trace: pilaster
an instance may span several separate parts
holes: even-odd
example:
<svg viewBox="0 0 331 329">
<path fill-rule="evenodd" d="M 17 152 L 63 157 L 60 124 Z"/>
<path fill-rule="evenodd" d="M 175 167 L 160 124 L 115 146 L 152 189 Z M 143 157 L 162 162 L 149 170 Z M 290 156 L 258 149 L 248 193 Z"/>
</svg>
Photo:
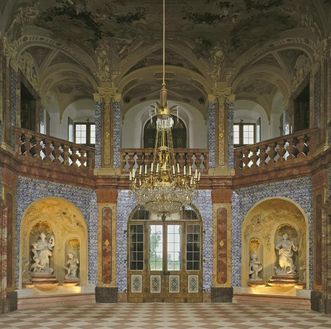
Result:
<svg viewBox="0 0 331 329">
<path fill-rule="evenodd" d="M 119 172 L 120 162 L 121 127 L 121 108 L 120 104 L 121 96 L 114 87 L 99 87 L 98 92 L 94 94 L 94 99 L 96 103 L 96 168 L 95 173 L 99 175 L 111 175 Z"/>
<path fill-rule="evenodd" d="M 233 110 L 235 97 L 230 87 L 226 87 L 221 84 L 214 92 L 208 96 L 209 105 L 208 108 L 208 118 L 209 122 L 208 127 L 209 157 L 210 174 L 215 175 L 232 175 L 233 173 L 234 162 L 233 157 Z"/>
</svg>

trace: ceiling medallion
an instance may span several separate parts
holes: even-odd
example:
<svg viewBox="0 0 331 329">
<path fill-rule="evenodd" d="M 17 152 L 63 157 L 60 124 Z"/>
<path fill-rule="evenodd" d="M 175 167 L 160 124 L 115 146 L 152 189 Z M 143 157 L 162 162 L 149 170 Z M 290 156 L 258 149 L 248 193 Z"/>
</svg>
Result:
<svg viewBox="0 0 331 329">
<path fill-rule="evenodd" d="M 156 122 L 156 138 L 152 164 L 148 165 L 140 165 L 139 169 L 133 168 L 130 172 L 129 177 L 131 184 L 131 190 L 136 194 L 136 200 L 138 204 L 144 206 L 146 210 L 156 213 L 173 213 L 180 212 L 183 206 L 191 204 L 194 193 L 200 180 L 200 173 L 197 168 L 192 168 L 191 164 L 185 164 L 182 168 L 176 160 L 173 148 L 172 133 L 172 129 L 174 122 L 172 116 L 172 112 L 176 106 L 169 108 L 167 100 L 167 90 L 165 80 L 165 0 L 163 0 L 163 81 L 160 93 L 160 102 L 157 103 L 155 108 Z"/>
</svg>

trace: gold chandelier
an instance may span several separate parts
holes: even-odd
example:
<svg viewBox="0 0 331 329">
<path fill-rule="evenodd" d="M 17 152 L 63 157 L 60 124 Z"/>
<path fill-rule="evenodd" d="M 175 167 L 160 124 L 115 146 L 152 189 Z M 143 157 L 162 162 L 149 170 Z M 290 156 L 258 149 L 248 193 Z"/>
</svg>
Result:
<svg viewBox="0 0 331 329">
<path fill-rule="evenodd" d="M 155 110 L 156 120 L 156 136 L 154 153 L 152 162 L 149 166 L 145 164 L 131 170 L 129 176 L 132 191 L 135 193 L 137 203 L 145 207 L 145 209 L 151 212 L 162 213 L 171 213 L 180 212 L 183 206 L 191 204 L 194 193 L 200 180 L 200 173 L 196 167 L 193 171 L 191 164 L 185 164 L 182 168 L 176 160 L 173 149 L 172 130 L 174 123 L 172 116 L 173 107 L 169 109 L 167 99 L 167 92 L 165 80 L 165 0 L 163 0 L 163 81 L 160 93 L 160 102 L 156 104 Z"/>
</svg>

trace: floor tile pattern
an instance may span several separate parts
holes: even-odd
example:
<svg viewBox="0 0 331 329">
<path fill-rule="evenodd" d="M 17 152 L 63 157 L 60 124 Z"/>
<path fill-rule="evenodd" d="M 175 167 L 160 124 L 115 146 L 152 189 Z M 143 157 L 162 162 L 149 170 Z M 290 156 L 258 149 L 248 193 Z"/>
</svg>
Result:
<svg viewBox="0 0 331 329">
<path fill-rule="evenodd" d="M 137 329 L 141 328 L 148 329 L 167 328 L 171 329 L 188 328 L 212 329 L 221 328 L 236 328 L 240 329 L 257 328 L 289 328 L 293 329 L 300 328 L 331 328 L 331 317 L 317 312 L 296 309 L 292 310 L 279 309 L 268 306 L 259 307 L 247 305 L 225 304 L 173 304 L 151 303 L 134 304 L 126 303 L 118 303 L 116 304 L 101 304 L 72 307 L 57 307 L 49 309 L 35 310 L 22 310 L 0 316 L 0 328 L 23 328 L 28 329 L 32 328 L 55 329 L 88 328 L 99 329 L 103 328 L 120 329 Z"/>
</svg>

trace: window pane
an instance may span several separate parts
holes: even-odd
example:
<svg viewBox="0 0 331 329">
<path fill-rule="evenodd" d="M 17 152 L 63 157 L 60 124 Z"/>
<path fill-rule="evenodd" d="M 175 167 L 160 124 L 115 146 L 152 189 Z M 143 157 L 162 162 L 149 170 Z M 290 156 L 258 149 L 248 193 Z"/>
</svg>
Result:
<svg viewBox="0 0 331 329">
<path fill-rule="evenodd" d="M 150 243 L 149 252 L 150 250 L 149 259 L 150 270 L 153 271 L 161 271 L 163 268 L 163 233 L 162 235 L 163 230 L 163 226 L 161 225 L 151 225 L 150 228 L 149 245 Z"/>
<path fill-rule="evenodd" d="M 181 226 L 179 225 L 168 225 L 167 228 L 167 250 L 168 254 L 167 263 L 167 270 L 172 271 L 176 271 L 180 270 L 180 253 L 181 255 L 180 246 L 181 242 L 180 240 L 180 236 Z"/>
<path fill-rule="evenodd" d="M 133 270 L 143 270 L 144 257 L 143 250 L 144 250 L 143 246 L 144 242 L 143 235 L 143 225 L 139 224 L 140 225 L 130 225 L 130 269 Z"/>
<path fill-rule="evenodd" d="M 186 269 L 189 270 L 199 270 L 200 268 L 200 243 L 201 239 L 200 234 L 200 225 L 188 225 L 187 228 L 186 254 Z"/>
<path fill-rule="evenodd" d="M 86 144 L 87 129 L 87 125 L 85 124 L 76 124 L 75 127 L 75 142 L 79 144 Z"/>
<path fill-rule="evenodd" d="M 240 144 L 240 128 L 238 124 L 234 124 L 233 127 L 233 142 L 236 146 L 236 144 Z"/>
<path fill-rule="evenodd" d="M 95 144 L 95 124 L 91 124 L 90 127 L 90 144 Z"/>
<path fill-rule="evenodd" d="M 254 144 L 254 125 L 252 124 L 244 124 L 243 127 L 243 143 L 246 144 Z"/>
</svg>

